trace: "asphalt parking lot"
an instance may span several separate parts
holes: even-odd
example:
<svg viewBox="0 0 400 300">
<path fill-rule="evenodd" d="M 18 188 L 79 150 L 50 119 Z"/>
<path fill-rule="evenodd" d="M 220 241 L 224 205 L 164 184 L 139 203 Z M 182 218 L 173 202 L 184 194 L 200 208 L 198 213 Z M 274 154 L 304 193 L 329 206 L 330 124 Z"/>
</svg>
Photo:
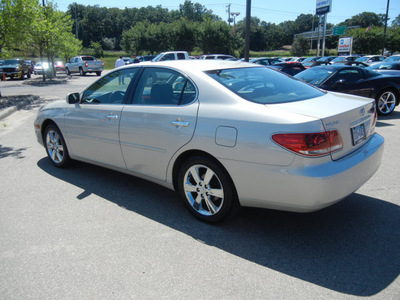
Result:
<svg viewBox="0 0 400 300">
<path fill-rule="evenodd" d="M 174 192 L 137 178 L 83 163 L 76 163 L 66 170 L 55 169 L 47 159 L 45 151 L 36 141 L 33 129 L 33 120 L 41 104 L 58 99 L 65 99 L 66 93 L 79 91 L 99 77 L 93 75 L 82 77 L 60 75 L 57 80 L 42 83 L 38 75 L 30 79 L 0 82 L 2 97 L 21 96 L 38 98 L 0 119 L 0 299 L 286 299 L 400 299 L 400 142 L 400 106 L 391 115 L 378 119 L 376 131 L 385 137 L 385 149 L 381 167 L 371 180 L 344 201 L 316 213 L 300 214 L 257 209 L 243 209 L 236 218 L 217 225 L 207 225 L 192 218 Z"/>
</svg>

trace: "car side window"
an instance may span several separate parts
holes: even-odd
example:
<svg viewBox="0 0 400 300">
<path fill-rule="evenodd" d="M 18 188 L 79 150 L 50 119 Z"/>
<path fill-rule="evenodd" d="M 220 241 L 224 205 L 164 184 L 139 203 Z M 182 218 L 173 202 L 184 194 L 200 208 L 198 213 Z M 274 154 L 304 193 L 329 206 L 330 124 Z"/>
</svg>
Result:
<svg viewBox="0 0 400 300">
<path fill-rule="evenodd" d="M 173 70 L 160 68 L 146 68 L 143 73 L 138 83 L 133 102 L 134 104 L 147 105 L 180 105 L 192 102 L 196 96 L 196 90 L 192 82 L 183 75 Z"/>
<path fill-rule="evenodd" d="M 175 58 L 173 53 L 168 53 L 170 54 L 165 54 L 161 59 L 160 61 L 165 61 L 174 60 Z"/>
<path fill-rule="evenodd" d="M 82 96 L 81 103 L 86 104 L 123 104 L 125 96 L 130 83 L 133 79 L 138 69 L 139 68 L 130 68 L 118 70 L 108 74 L 97 81 L 86 90 Z"/>
<path fill-rule="evenodd" d="M 185 59 L 185 57 L 184 53 L 177 53 L 177 56 L 178 60 Z"/>
<path fill-rule="evenodd" d="M 348 82 L 355 82 L 361 79 L 362 79 L 362 74 L 358 71 L 360 70 L 352 69 L 346 69 L 338 72 L 339 78 L 339 79 L 343 79 L 347 81 Z"/>
</svg>

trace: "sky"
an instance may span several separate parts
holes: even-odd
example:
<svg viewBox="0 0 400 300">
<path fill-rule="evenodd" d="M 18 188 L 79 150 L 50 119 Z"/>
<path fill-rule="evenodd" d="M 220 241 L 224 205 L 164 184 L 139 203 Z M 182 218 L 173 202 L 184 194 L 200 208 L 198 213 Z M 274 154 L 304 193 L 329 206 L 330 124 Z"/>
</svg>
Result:
<svg viewBox="0 0 400 300">
<path fill-rule="evenodd" d="M 258 18 L 262 21 L 278 24 L 282 22 L 291 20 L 294 21 L 299 14 L 311 14 L 315 13 L 316 7 L 316 0 L 251 0 L 251 15 Z M 361 13 L 365 11 L 372 12 L 379 14 L 386 14 L 387 0 L 331 0 L 332 6 L 331 12 L 327 16 L 327 23 L 337 24 L 353 16 Z M 119 0 L 115 1 L 105 0 L 74 0 L 53 0 L 57 5 L 59 10 L 66 11 L 69 5 L 75 2 L 86 6 L 91 5 L 98 5 L 101 7 L 116 7 L 120 9 L 147 6 L 155 6 L 159 5 L 170 10 L 175 10 L 179 9 L 179 5 L 184 3 L 184 0 L 148 0 L 144 1 L 128 0 Z M 200 3 L 215 14 L 219 16 L 224 20 L 227 20 L 228 16 L 227 10 L 230 3 L 230 12 L 241 13 L 236 18 L 236 22 L 242 20 L 246 14 L 246 0 L 235 0 L 224 2 L 219 2 L 216 0 L 191 0 L 192 3 Z M 389 17 L 388 26 L 400 13 L 400 0 L 389 0 Z"/>
</svg>

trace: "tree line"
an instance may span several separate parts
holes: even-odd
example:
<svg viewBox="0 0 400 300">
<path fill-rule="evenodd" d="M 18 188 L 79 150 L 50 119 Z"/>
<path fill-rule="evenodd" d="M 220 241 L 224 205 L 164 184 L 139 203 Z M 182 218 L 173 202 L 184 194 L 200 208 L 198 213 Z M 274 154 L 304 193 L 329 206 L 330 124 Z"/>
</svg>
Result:
<svg viewBox="0 0 400 300">
<path fill-rule="evenodd" d="M 153 54 L 169 50 L 184 50 L 194 53 L 222 53 L 243 56 L 245 33 L 245 19 L 237 22 L 235 29 L 201 4 L 186 0 L 177 10 L 169 10 L 160 6 L 136 8 L 107 8 L 96 5 L 87 7 L 73 2 L 65 13 L 57 10 L 57 6 L 49 1 L 46 6 L 39 6 L 37 0 L 2 0 L 0 8 L 0 42 L 1 58 L 10 55 L 16 48 L 24 53 L 46 57 L 50 62 L 55 56 L 66 60 L 82 51 L 82 47 L 95 49 L 97 54 L 104 50 L 122 50 L 129 54 Z M 258 52 L 281 49 L 285 45 L 293 45 L 294 34 L 312 30 L 318 22 L 318 17 L 311 14 L 301 14 L 293 21 L 287 21 L 277 24 L 251 17 L 250 50 Z M 385 15 L 370 12 L 363 12 L 336 25 L 360 26 L 345 34 L 348 36 L 352 35 L 354 40 L 354 52 L 371 54 L 379 52 L 382 46 Z M 387 50 L 396 51 L 400 50 L 400 15 L 389 24 L 385 38 Z M 326 49 L 337 49 L 338 37 L 327 37 Z M 335 25 L 328 23 L 328 29 Z M 313 48 L 317 47 L 314 40 Z"/>
</svg>

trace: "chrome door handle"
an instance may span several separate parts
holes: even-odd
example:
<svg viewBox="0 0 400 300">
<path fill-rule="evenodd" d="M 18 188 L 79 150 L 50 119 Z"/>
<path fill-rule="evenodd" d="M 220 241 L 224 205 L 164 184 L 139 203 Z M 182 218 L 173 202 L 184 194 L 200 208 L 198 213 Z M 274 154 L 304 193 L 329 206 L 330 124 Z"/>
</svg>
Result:
<svg viewBox="0 0 400 300">
<path fill-rule="evenodd" d="M 172 120 L 171 125 L 178 127 L 189 127 L 190 123 L 185 121 L 182 120 L 184 119 L 179 118 L 175 121 L 173 121 Z"/>
<path fill-rule="evenodd" d="M 107 115 L 106 118 L 109 119 L 113 119 L 114 120 L 119 118 L 119 116 L 117 115 Z"/>
</svg>

